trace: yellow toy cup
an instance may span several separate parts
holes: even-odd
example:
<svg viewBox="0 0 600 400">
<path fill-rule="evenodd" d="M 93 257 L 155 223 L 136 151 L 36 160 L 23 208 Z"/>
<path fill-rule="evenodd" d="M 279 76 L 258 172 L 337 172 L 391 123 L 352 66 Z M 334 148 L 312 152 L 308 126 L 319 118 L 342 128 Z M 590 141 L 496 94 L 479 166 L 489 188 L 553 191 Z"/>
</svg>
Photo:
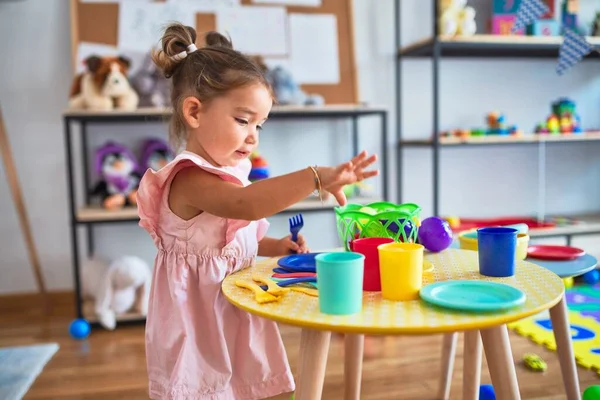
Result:
<svg viewBox="0 0 600 400">
<path fill-rule="evenodd" d="M 395 242 L 379 245 L 378 247 L 380 267 L 381 287 L 381 291 L 383 299 L 398 301 L 414 300 L 419 298 L 419 292 L 422 286 L 424 246 L 415 243 Z"/>
</svg>

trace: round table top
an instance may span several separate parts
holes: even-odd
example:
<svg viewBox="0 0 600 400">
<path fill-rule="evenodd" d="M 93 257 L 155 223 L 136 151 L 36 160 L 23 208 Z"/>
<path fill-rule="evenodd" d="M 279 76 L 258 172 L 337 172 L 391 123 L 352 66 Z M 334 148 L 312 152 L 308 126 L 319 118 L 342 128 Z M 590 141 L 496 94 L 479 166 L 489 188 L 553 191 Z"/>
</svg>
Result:
<svg viewBox="0 0 600 400">
<path fill-rule="evenodd" d="M 589 254 L 587 254 L 572 260 L 544 260 L 530 257 L 526 258 L 526 261 L 536 264 L 548 269 L 558 275 L 559 277 L 564 278 L 575 277 L 580 276 L 596 268 L 597 264 L 597 258 Z M 453 248 L 459 248 L 458 240 L 454 240 L 451 246 Z"/>
<path fill-rule="evenodd" d="M 506 278 L 493 278 L 480 275 L 478 271 L 478 256 L 476 251 L 454 249 L 448 249 L 439 253 L 426 253 L 425 258 L 434 264 L 434 271 L 423 275 L 423 285 L 441 281 L 454 280 L 482 280 L 503 283 L 520 289 L 526 294 L 526 302 L 522 305 L 512 309 L 497 312 L 483 313 L 463 312 L 437 307 L 420 300 L 406 301 L 393 301 L 382 299 L 380 292 L 363 292 L 363 311 L 352 315 L 329 315 L 320 312 L 318 298 L 299 292 L 289 291 L 279 300 L 275 302 L 260 304 L 255 301 L 253 291 L 235 286 L 235 280 L 252 280 L 253 273 L 266 278 L 272 276 L 272 269 L 276 267 L 278 258 L 274 258 L 258 261 L 256 265 L 228 276 L 222 283 L 222 290 L 226 298 L 234 305 L 253 314 L 286 324 L 307 328 L 350 333 L 375 334 L 417 334 L 444 333 L 491 327 L 519 320 L 552 307 L 561 299 L 564 293 L 564 284 L 556 274 L 538 265 L 524 261 L 517 261 L 515 276 Z"/>
<path fill-rule="evenodd" d="M 597 265 L 597 260 L 593 255 L 586 254 L 573 260 L 562 261 L 554 260 L 545 260 L 528 257 L 526 261 L 539 265 L 555 273 L 562 278 L 576 277 L 584 274 L 594 269 Z"/>
</svg>

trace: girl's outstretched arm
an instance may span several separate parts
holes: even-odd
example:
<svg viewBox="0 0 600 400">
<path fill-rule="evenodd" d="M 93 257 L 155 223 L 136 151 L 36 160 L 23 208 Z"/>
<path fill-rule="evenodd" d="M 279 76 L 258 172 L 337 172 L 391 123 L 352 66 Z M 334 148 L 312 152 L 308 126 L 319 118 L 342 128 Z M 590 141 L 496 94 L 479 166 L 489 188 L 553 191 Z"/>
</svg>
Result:
<svg viewBox="0 0 600 400">
<path fill-rule="evenodd" d="M 302 170 L 276 177 L 261 180 L 245 187 L 226 181 L 215 175 L 198 168 L 186 168 L 179 172 L 173 180 L 168 203 L 176 214 L 179 208 L 198 213 L 204 211 L 217 216 L 225 218 L 248 220 L 256 220 L 274 215 L 309 196 L 318 186 L 314 171 L 308 167 Z M 376 156 L 367 157 L 366 152 L 362 152 L 350 161 L 335 167 L 317 167 L 318 179 L 322 190 L 332 193 L 341 205 L 345 204 L 346 199 L 343 193 L 343 186 L 377 175 L 378 171 L 365 171 L 364 169 L 376 161 Z"/>
</svg>

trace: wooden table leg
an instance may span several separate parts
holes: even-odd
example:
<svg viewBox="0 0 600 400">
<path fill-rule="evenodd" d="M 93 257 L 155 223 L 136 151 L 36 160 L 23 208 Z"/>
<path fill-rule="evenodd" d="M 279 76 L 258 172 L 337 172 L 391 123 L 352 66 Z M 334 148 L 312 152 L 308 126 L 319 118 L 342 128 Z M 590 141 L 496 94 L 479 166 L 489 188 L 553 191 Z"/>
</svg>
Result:
<svg viewBox="0 0 600 400">
<path fill-rule="evenodd" d="M 299 358 L 300 362 L 299 371 L 299 381 L 295 396 L 296 400 L 317 400 L 321 399 L 326 367 L 326 364 L 329 348 L 331 332 L 314 330 L 303 328 L 301 335 L 301 345 Z"/>
<path fill-rule="evenodd" d="M 568 400 L 579 400 L 581 399 L 577 368 L 575 360 L 568 317 L 567 306 L 565 297 L 563 296 L 559 303 L 550 309 L 550 316 L 558 354 L 562 376 L 566 394 Z"/>
<path fill-rule="evenodd" d="M 497 400 L 521 400 L 515 368 L 509 338 L 508 331 L 506 325 L 502 325 L 485 329 L 480 331 L 488 366 Z"/>
<path fill-rule="evenodd" d="M 463 400 L 478 400 L 479 396 L 479 390 L 481 373 L 482 353 L 482 345 L 479 330 L 471 330 L 464 333 L 464 345 L 463 382 Z"/>
<path fill-rule="evenodd" d="M 360 334 L 345 334 L 345 355 L 344 370 L 345 390 L 344 400 L 360 400 L 361 383 L 364 346 L 364 335 Z"/>
<path fill-rule="evenodd" d="M 450 394 L 453 371 L 455 356 L 458 332 L 444 334 L 443 339 L 442 356 L 442 362 L 439 387 L 438 392 L 438 398 L 441 400 L 448 400 Z"/>
</svg>

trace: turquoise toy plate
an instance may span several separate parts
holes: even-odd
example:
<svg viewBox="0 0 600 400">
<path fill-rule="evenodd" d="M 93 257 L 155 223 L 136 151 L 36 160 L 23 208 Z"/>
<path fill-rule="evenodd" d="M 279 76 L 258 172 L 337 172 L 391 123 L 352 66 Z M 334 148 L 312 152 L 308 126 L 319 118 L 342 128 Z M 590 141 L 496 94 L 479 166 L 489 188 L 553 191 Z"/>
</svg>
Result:
<svg viewBox="0 0 600 400">
<path fill-rule="evenodd" d="M 526 298 L 525 294 L 520 290 L 511 286 L 499 283 L 486 281 L 468 280 L 457 280 L 453 281 L 448 281 L 438 282 L 422 287 L 420 291 L 420 296 L 422 300 L 428 303 L 443 307 L 457 310 L 486 312 L 495 311 L 500 311 L 519 306 L 525 302 Z"/>
</svg>

